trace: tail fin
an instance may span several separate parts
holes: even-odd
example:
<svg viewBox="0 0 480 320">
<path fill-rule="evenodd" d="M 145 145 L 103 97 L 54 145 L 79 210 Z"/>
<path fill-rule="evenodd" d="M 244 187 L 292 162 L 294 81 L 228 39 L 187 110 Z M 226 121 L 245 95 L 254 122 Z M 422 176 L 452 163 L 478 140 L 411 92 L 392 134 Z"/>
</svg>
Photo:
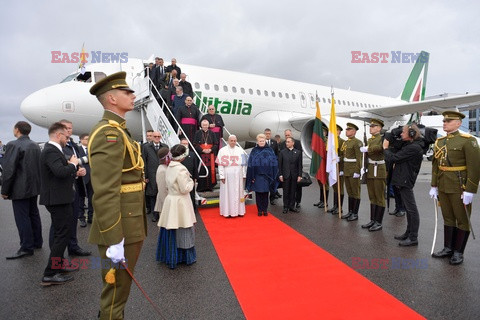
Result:
<svg viewBox="0 0 480 320">
<path fill-rule="evenodd" d="M 411 102 L 416 101 L 420 101 L 424 100 L 425 94 L 427 75 L 428 70 L 429 54 L 428 52 L 422 51 L 419 55 L 414 66 L 412 71 L 407 81 L 403 91 L 401 95 L 401 99 L 405 101 Z"/>
</svg>

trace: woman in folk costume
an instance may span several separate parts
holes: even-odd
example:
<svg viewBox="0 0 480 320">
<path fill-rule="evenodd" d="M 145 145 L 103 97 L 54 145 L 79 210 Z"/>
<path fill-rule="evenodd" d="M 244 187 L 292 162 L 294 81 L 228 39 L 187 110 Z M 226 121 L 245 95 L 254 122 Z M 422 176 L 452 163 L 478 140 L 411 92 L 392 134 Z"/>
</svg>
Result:
<svg viewBox="0 0 480 320">
<path fill-rule="evenodd" d="M 168 193 L 166 182 L 166 171 L 171 160 L 171 154 L 168 147 L 163 147 L 158 150 L 157 154 L 159 159 L 159 165 L 156 172 L 156 181 L 158 189 L 154 211 L 161 213 L 162 209 L 165 199 Z"/>
<path fill-rule="evenodd" d="M 194 183 L 187 169 L 180 163 L 189 155 L 184 145 L 176 145 L 171 149 L 172 159 L 166 170 L 165 178 L 168 194 L 165 199 L 158 224 L 160 231 L 157 249 L 156 260 L 165 263 L 173 270 L 178 263 L 185 263 L 190 265 L 196 262 L 195 239 L 194 225 L 196 221 L 194 210 L 189 194 L 193 187 Z"/>
<path fill-rule="evenodd" d="M 256 191 L 256 205 L 257 203 L 258 216 L 268 216 L 268 196 L 269 192 L 276 193 L 276 179 L 278 171 L 278 161 L 272 149 L 266 145 L 266 138 L 264 134 L 259 134 L 257 137 L 257 145 L 252 150 L 249 157 L 248 162 L 246 182 L 246 189 L 249 191 Z"/>
</svg>

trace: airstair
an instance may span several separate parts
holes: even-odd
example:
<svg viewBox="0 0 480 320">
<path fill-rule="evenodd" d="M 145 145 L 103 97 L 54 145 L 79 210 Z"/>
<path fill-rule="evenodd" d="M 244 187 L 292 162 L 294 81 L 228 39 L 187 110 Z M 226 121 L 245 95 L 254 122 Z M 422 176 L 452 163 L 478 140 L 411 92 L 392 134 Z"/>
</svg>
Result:
<svg viewBox="0 0 480 320">
<path fill-rule="evenodd" d="M 161 133 L 162 139 L 161 141 L 171 147 L 180 143 L 179 135 L 179 131 L 175 131 L 168 118 L 171 117 L 179 129 L 181 127 L 172 113 L 171 110 L 163 99 L 159 91 L 153 83 L 148 74 L 146 75 L 142 72 L 132 79 L 132 87 L 135 91 L 136 96 L 135 105 L 135 110 L 140 111 L 142 124 L 143 140 L 146 141 L 145 134 L 147 127 L 147 122 L 153 130 Z M 206 206 L 218 205 L 219 201 L 219 180 L 217 175 L 217 184 L 212 192 L 197 192 L 195 197 L 199 205 Z M 199 175 L 199 179 L 208 176 L 209 170 L 193 146 L 193 143 L 185 136 L 189 143 L 189 150 L 194 153 L 198 160 L 199 166 L 198 171 L 203 168 L 204 175 Z M 204 103 L 200 98 L 202 104 L 205 109 L 200 106 L 196 106 L 200 109 L 206 110 Z M 220 146 L 226 145 L 226 142 L 223 138 Z M 224 129 L 228 136 L 230 133 L 225 127 Z"/>
</svg>

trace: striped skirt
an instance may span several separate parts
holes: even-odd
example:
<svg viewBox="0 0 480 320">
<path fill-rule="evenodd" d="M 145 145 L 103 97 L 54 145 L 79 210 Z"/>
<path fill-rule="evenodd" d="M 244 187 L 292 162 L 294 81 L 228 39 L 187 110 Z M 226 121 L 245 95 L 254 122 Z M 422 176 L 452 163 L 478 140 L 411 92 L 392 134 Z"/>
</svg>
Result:
<svg viewBox="0 0 480 320">
<path fill-rule="evenodd" d="M 196 262 L 196 253 L 194 245 L 195 240 L 194 227 L 167 230 L 161 226 L 158 239 L 156 257 L 156 261 L 166 263 L 171 269 L 175 268 L 178 263 L 185 263 L 190 265 Z"/>
</svg>

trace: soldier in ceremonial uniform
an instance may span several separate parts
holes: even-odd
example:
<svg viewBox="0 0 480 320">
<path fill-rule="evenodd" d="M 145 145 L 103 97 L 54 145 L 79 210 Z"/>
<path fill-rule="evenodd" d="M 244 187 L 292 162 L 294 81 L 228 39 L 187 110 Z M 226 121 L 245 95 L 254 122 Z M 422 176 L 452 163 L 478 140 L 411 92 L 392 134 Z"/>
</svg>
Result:
<svg viewBox="0 0 480 320">
<path fill-rule="evenodd" d="M 338 146 L 338 151 L 337 149 L 338 156 L 340 160 L 339 165 L 339 170 L 340 192 L 340 204 L 343 209 L 344 189 L 344 166 L 343 155 L 344 151 L 342 151 L 343 143 L 346 141 L 339 136 L 343 130 L 343 128 L 337 124 Z M 337 181 L 332 187 L 334 194 L 334 200 L 333 198 L 334 203 L 333 207 L 327 211 L 333 214 L 333 215 L 338 214 L 338 188 Z"/>
<path fill-rule="evenodd" d="M 367 174 L 367 185 L 370 202 L 370 222 L 362 226 L 362 228 L 366 228 L 370 231 L 377 231 L 382 229 L 382 223 L 386 205 L 385 197 L 386 177 L 386 169 L 382 139 L 380 132 L 384 125 L 383 121 L 378 119 L 371 119 L 370 126 L 370 134 L 372 135 L 368 142 L 367 146 L 361 148 L 361 152 L 367 152 L 368 160 L 368 171 L 364 174 Z"/>
<path fill-rule="evenodd" d="M 432 167 L 432 178 L 430 194 L 431 198 L 438 198 L 440 203 L 444 222 L 444 247 L 441 251 L 435 252 L 431 255 L 436 258 L 450 257 L 450 264 L 457 265 L 463 263 L 463 254 L 470 232 L 471 227 L 470 223 L 471 203 L 473 199 L 473 195 L 477 192 L 480 175 L 480 150 L 476 140 L 472 135 L 460 133 L 458 130 L 464 117 L 462 113 L 454 111 L 444 111 L 443 129 L 448 135 L 435 141 L 434 156 Z"/>
<path fill-rule="evenodd" d="M 360 150 L 363 144 L 360 140 L 355 137 L 358 127 L 352 123 L 347 123 L 346 134 L 348 139 L 343 144 L 341 150 L 343 153 L 343 168 L 345 185 L 348 195 L 348 212 L 340 217 L 349 221 L 358 220 L 358 213 L 360 202 L 360 173 L 362 166 L 362 154 Z"/>
<path fill-rule="evenodd" d="M 143 169 L 144 165 L 139 144 L 132 139 L 125 123 L 125 114 L 133 109 L 135 96 L 125 81 L 126 72 L 118 72 L 99 81 L 90 89 L 90 93 L 96 96 L 105 109 L 103 117 L 97 125 L 91 130 L 88 151 L 90 159 L 92 185 L 95 191 L 93 198 L 94 213 L 93 222 L 89 237 L 89 242 L 98 244 L 99 252 L 102 262 L 102 272 L 103 288 L 100 301 L 100 319 L 123 319 L 124 308 L 129 295 L 132 279 L 125 269 L 118 267 L 117 263 L 124 261 L 129 269 L 133 272 L 147 232 L 144 194 Z M 105 268 L 105 261 L 113 261 L 112 267 L 116 267 L 114 283 L 107 283 L 105 277 L 110 268 Z"/>
</svg>

